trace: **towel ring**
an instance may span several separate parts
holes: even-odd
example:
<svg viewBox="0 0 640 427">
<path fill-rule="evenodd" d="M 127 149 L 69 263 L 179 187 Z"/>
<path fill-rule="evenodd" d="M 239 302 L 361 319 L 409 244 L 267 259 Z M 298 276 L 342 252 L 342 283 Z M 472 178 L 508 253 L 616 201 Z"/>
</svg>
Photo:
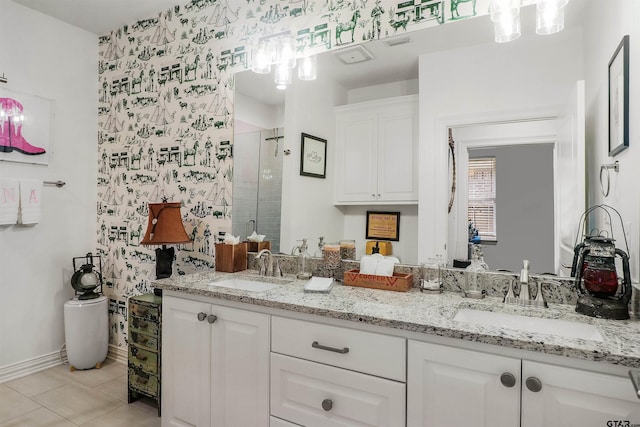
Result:
<svg viewBox="0 0 640 427">
<path fill-rule="evenodd" d="M 616 172 L 619 172 L 619 161 L 615 161 L 613 164 L 601 165 L 599 178 L 601 191 L 604 197 L 608 197 L 610 190 L 610 169 L 612 169 Z M 603 183 L 603 171 L 606 170 L 606 192 Z"/>
</svg>

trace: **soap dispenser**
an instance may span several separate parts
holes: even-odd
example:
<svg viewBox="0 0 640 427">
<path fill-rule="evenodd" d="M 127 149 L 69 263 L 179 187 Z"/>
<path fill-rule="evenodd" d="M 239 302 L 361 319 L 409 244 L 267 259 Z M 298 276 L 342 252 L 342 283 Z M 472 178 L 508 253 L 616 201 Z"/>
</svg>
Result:
<svg viewBox="0 0 640 427">
<path fill-rule="evenodd" d="M 307 272 L 309 261 L 308 247 L 306 238 L 303 238 L 299 247 L 298 260 L 298 267 L 297 278 L 300 279 L 307 280 L 311 277 L 311 273 Z"/>
<path fill-rule="evenodd" d="M 485 297 L 485 292 L 483 284 L 484 274 L 488 269 L 487 265 L 484 261 L 481 246 L 476 244 L 472 249 L 472 257 L 471 264 L 466 269 L 466 285 L 464 293 L 465 297 L 471 298 L 480 299 Z"/>
</svg>

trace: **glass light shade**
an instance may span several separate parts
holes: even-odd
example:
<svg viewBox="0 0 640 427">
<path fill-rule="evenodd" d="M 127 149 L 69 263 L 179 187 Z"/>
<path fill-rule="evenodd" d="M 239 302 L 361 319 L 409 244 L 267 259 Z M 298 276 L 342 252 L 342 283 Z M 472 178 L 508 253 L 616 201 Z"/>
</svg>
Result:
<svg viewBox="0 0 640 427">
<path fill-rule="evenodd" d="M 307 81 L 315 80 L 317 77 L 317 59 L 315 55 L 311 55 L 313 56 L 308 56 L 301 59 L 298 68 L 298 77 L 300 80 Z"/>
<path fill-rule="evenodd" d="M 520 0 L 490 0 L 490 14 L 492 22 L 501 22 L 510 17 L 518 16 L 520 11 Z"/>
<path fill-rule="evenodd" d="M 291 84 L 292 80 L 292 72 L 290 68 L 285 64 L 277 64 L 274 71 L 274 82 L 276 83 L 276 87 L 281 90 L 285 89 L 287 85 Z"/>
<path fill-rule="evenodd" d="M 512 16 L 503 15 L 499 21 L 494 22 L 494 26 L 495 40 L 498 43 L 502 43 L 512 41 L 520 37 L 521 36 L 520 15 Z"/>
<path fill-rule="evenodd" d="M 295 47 L 293 38 L 286 36 L 280 37 L 277 41 L 276 57 L 275 61 L 278 66 L 285 65 L 291 69 L 295 68 L 296 62 L 295 51 Z"/>
<path fill-rule="evenodd" d="M 564 26 L 564 7 L 557 7 L 558 2 L 556 0 L 548 1 L 540 0 L 537 7 L 536 20 L 536 33 L 540 35 L 547 35 L 556 33 L 563 30 Z"/>
<path fill-rule="evenodd" d="M 267 41 L 261 41 L 253 48 L 252 55 L 252 71 L 261 74 L 268 74 L 271 70 L 272 55 L 271 46 Z"/>
</svg>

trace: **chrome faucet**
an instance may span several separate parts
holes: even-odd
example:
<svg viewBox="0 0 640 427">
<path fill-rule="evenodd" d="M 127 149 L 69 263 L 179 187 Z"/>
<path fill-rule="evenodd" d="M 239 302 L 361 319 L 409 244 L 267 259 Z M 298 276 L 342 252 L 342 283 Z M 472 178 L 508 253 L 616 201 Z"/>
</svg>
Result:
<svg viewBox="0 0 640 427">
<path fill-rule="evenodd" d="M 267 249 L 263 249 L 256 255 L 256 259 L 260 261 L 259 273 L 261 276 L 265 276 L 282 277 L 283 275 L 282 271 L 280 267 L 279 262 L 276 257 L 274 266 L 274 259 L 271 251 Z M 263 260 L 262 255 L 266 254 L 266 256 Z"/>
<path fill-rule="evenodd" d="M 532 305 L 532 300 L 530 296 L 529 281 L 529 261 L 524 259 L 523 263 L 523 267 L 521 271 L 519 280 L 520 284 L 520 292 L 518 298 L 518 303 L 521 305 Z"/>
<path fill-rule="evenodd" d="M 273 260 L 271 251 L 267 249 L 262 249 L 264 250 L 259 251 L 255 258 L 260 261 L 261 261 L 259 270 L 259 274 L 263 276 L 271 276 L 273 273 Z M 266 253 L 266 258 L 261 257 Z"/>
</svg>

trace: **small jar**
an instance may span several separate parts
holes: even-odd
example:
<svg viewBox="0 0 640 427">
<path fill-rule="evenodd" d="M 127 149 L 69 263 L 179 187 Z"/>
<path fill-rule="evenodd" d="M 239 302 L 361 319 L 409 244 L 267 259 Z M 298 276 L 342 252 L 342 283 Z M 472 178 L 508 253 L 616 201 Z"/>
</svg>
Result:
<svg viewBox="0 0 640 427">
<path fill-rule="evenodd" d="M 340 258 L 344 260 L 356 260 L 356 255 L 355 240 L 340 240 L 339 244 L 340 248 Z"/>
<path fill-rule="evenodd" d="M 340 256 L 340 247 L 339 243 L 325 243 L 323 249 L 323 263 L 326 267 L 331 268 L 336 268 L 340 266 L 341 259 Z"/>
<path fill-rule="evenodd" d="M 446 265 L 443 259 L 439 257 L 427 259 L 427 261 L 421 264 L 421 291 L 425 292 L 438 293 L 442 292 L 443 288 L 442 270 Z"/>
</svg>

